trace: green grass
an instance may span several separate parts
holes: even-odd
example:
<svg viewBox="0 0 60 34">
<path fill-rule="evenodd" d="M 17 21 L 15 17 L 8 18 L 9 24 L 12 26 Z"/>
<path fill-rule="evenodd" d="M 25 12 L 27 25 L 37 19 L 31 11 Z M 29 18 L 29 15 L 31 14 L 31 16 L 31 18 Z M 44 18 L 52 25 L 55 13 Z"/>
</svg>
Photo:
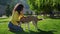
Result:
<svg viewBox="0 0 60 34">
<path fill-rule="evenodd" d="M 45 19 L 41 21 L 38 21 L 38 28 L 43 31 L 46 31 L 47 32 L 52 30 L 57 31 L 52 33 L 56 34 L 60 34 L 60 19 L 53 19 L 47 18 L 49 19 Z M 40 33 L 42 32 L 36 30 L 33 24 L 32 26 L 32 23 L 30 23 L 30 29 L 31 31 L 29 33 L 27 26 L 25 31 L 24 29 L 25 32 L 16 32 L 14 33 L 9 31 L 8 28 L 8 23 L 10 19 L 11 18 L 0 18 L 0 34 L 38 34 L 42 33 L 40 34 L 44 33 L 45 34 L 45 32 Z M 23 23 L 22 26 L 23 29 L 25 27 Z M 38 18 L 39 18 L 39 17 L 38 16 Z"/>
</svg>

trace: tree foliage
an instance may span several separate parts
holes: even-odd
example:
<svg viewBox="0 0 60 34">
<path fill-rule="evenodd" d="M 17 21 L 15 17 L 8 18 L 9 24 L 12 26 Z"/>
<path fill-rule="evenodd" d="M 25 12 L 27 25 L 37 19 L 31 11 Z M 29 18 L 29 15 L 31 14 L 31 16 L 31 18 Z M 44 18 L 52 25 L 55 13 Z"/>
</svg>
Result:
<svg viewBox="0 0 60 34">
<path fill-rule="evenodd" d="M 7 5 L 6 10 L 6 16 L 9 17 L 10 16 L 12 12 L 10 6 L 11 5 Z"/>
<path fill-rule="evenodd" d="M 27 0 L 31 10 L 36 10 L 38 12 L 42 11 L 46 13 L 49 13 L 55 9 L 59 10 L 60 8 L 60 0 Z"/>
<path fill-rule="evenodd" d="M 28 0 L 28 3 L 30 7 L 30 9 L 34 10 L 38 10 L 39 6 L 39 1 L 41 0 Z"/>
</svg>

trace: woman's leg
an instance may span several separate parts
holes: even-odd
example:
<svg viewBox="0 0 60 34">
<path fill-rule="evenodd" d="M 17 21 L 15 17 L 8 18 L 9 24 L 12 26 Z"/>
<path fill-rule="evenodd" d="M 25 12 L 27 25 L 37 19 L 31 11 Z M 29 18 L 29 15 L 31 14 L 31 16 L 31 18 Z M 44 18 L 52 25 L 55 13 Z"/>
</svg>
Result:
<svg viewBox="0 0 60 34">
<path fill-rule="evenodd" d="M 19 27 L 21 26 L 17 26 L 13 25 L 10 21 L 8 25 L 8 26 L 10 30 L 19 31 L 23 31 L 23 28 Z"/>
<path fill-rule="evenodd" d="M 23 31 L 23 28 L 19 26 L 14 26 L 14 29 L 17 31 Z"/>
<path fill-rule="evenodd" d="M 14 29 L 13 25 L 10 21 L 8 25 L 9 30 L 13 31 Z"/>
</svg>

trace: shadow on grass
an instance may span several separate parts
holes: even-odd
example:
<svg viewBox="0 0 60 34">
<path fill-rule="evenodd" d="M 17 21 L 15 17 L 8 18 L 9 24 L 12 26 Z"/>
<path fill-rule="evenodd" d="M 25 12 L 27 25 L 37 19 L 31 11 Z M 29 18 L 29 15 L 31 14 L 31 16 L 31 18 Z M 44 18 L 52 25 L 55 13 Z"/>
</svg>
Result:
<svg viewBox="0 0 60 34">
<path fill-rule="evenodd" d="M 27 32 L 23 31 L 19 32 L 21 31 L 9 31 L 15 34 L 30 34 Z"/>
<path fill-rule="evenodd" d="M 57 32 L 55 31 L 44 31 L 39 29 L 38 31 L 40 32 L 38 32 L 30 31 L 30 34 L 55 34 L 52 32 Z"/>
<path fill-rule="evenodd" d="M 52 32 L 56 32 L 54 31 L 44 31 L 39 29 L 39 32 L 30 31 L 28 32 L 22 31 L 24 32 L 14 32 L 12 33 L 19 34 L 55 34 Z"/>
</svg>

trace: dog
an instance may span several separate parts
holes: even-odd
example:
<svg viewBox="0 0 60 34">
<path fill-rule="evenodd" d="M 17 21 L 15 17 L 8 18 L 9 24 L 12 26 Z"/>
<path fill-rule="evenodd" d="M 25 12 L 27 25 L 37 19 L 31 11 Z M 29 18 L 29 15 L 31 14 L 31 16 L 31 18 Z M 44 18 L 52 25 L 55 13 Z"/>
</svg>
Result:
<svg viewBox="0 0 60 34">
<path fill-rule="evenodd" d="M 32 24 L 36 27 L 34 28 L 38 29 L 37 24 L 38 20 L 39 21 L 44 19 L 38 19 L 37 17 L 33 16 L 28 16 L 26 17 L 22 17 L 20 20 L 20 27 L 22 23 L 26 24 L 26 22 L 28 26 L 28 30 L 30 30 L 29 22 L 33 21 L 32 22 Z"/>
</svg>

